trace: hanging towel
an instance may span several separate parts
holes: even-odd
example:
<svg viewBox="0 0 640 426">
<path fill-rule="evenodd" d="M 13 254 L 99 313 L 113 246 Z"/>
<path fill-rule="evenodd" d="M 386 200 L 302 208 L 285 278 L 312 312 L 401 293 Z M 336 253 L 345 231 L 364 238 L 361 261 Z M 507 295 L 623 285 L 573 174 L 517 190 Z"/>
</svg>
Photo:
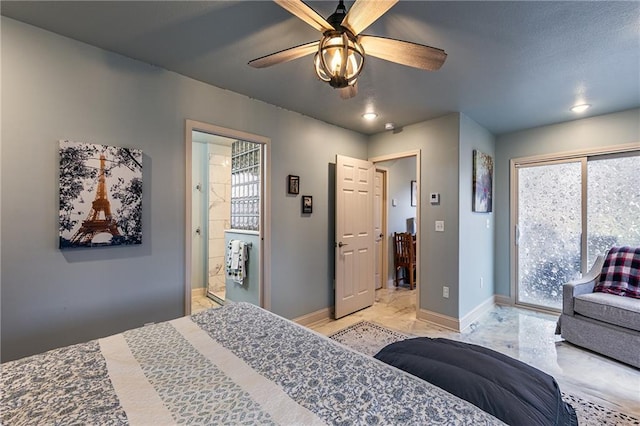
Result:
<svg viewBox="0 0 640 426">
<path fill-rule="evenodd" d="M 247 246 L 242 240 L 231 240 L 228 245 L 227 256 L 227 276 L 237 283 L 243 284 L 245 275 L 247 258 Z"/>
<path fill-rule="evenodd" d="M 241 261 L 241 246 L 243 246 L 243 243 L 239 240 L 231 240 L 231 262 L 230 269 L 234 269 L 232 270 L 238 269 L 238 267 Z"/>
</svg>

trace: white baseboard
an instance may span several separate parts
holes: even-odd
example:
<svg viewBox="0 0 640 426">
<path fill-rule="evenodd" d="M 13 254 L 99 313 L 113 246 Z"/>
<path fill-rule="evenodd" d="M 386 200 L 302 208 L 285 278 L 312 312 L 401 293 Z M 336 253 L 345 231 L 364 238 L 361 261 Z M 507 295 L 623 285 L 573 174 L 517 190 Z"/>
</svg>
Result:
<svg viewBox="0 0 640 426">
<path fill-rule="evenodd" d="M 460 327 L 460 331 L 462 331 L 468 327 L 477 320 L 483 315 L 494 307 L 496 303 L 495 299 L 496 295 L 490 297 L 471 311 L 461 318 L 459 323 Z"/>
<path fill-rule="evenodd" d="M 332 308 L 325 308 L 299 317 L 293 319 L 292 321 L 298 323 L 299 325 L 306 326 L 319 321 L 331 318 Z"/>
<path fill-rule="evenodd" d="M 417 313 L 416 318 L 436 325 L 450 330 L 456 331 L 460 331 L 458 319 L 434 312 L 422 309 L 419 309 Z"/>
<path fill-rule="evenodd" d="M 500 295 L 493 295 L 475 308 L 461 319 L 457 319 L 443 314 L 422 309 L 418 310 L 416 318 L 450 330 L 460 332 L 477 320 L 496 305 L 513 305 L 513 301 L 509 297 Z M 292 321 L 304 326 L 312 324 L 316 322 L 331 318 L 333 308 L 329 307 L 293 319 Z"/>
<path fill-rule="evenodd" d="M 458 332 L 462 331 L 469 326 L 483 315 L 494 307 L 497 302 L 497 296 L 491 296 L 463 317 L 459 319 L 448 316 L 438 313 L 422 309 L 417 312 L 417 319 L 425 321 L 444 328 Z"/>
<path fill-rule="evenodd" d="M 205 296 L 206 294 L 206 288 L 204 287 L 200 288 L 192 288 L 192 297 L 197 296 Z"/>
</svg>

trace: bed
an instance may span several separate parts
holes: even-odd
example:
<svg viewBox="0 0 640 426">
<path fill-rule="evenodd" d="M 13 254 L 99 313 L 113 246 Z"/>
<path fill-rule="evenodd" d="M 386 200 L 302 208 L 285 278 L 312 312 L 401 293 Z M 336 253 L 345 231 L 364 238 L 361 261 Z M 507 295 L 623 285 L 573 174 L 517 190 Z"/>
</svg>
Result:
<svg viewBox="0 0 640 426">
<path fill-rule="evenodd" d="M 368 356 L 360 354 L 325 337 L 253 305 L 245 303 L 230 303 L 221 308 L 211 309 L 191 316 L 135 329 L 105 338 L 52 351 L 3 364 L 0 403 L 0 422 L 4 425 L 65 424 L 150 424 L 157 425 L 180 424 L 388 424 L 495 425 L 504 423 L 475 406 L 429 383 Z"/>
<path fill-rule="evenodd" d="M 553 377 L 527 364 L 503 354 L 481 346 L 442 338 L 417 337 L 396 342 L 388 345 L 376 354 L 375 358 L 425 380 L 471 403 L 510 425 L 535 425 L 578 426 L 578 421 L 574 408 L 563 400 L 558 384 Z"/>
</svg>

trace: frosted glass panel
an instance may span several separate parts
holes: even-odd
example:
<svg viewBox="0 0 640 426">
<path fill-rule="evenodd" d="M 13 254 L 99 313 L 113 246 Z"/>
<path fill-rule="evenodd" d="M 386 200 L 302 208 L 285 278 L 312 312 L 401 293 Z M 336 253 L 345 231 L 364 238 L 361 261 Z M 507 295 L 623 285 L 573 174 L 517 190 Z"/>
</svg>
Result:
<svg viewBox="0 0 640 426">
<path fill-rule="evenodd" d="M 588 163 L 587 241 L 588 247 L 587 264 L 590 268 L 598 254 L 604 254 L 610 247 L 623 245 L 640 246 L 640 155 L 620 158 L 590 159 Z"/>
<path fill-rule="evenodd" d="M 573 162 L 521 168 L 518 171 L 518 302 L 558 309 L 562 307 L 562 286 L 565 282 L 580 277 L 581 199 L 581 162 Z"/>
</svg>

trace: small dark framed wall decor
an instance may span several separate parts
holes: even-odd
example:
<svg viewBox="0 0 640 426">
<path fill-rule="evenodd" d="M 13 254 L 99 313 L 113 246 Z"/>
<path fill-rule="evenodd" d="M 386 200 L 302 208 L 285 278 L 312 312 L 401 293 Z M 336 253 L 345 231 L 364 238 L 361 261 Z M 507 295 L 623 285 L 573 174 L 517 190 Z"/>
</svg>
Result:
<svg viewBox="0 0 640 426">
<path fill-rule="evenodd" d="M 295 195 L 299 194 L 299 182 L 300 180 L 299 176 L 293 175 L 288 175 L 288 181 L 287 179 L 288 184 L 287 189 L 288 194 L 295 194 Z"/>
<path fill-rule="evenodd" d="M 305 214 L 311 214 L 312 212 L 313 207 L 312 196 L 304 195 L 302 197 L 302 213 Z"/>
</svg>

